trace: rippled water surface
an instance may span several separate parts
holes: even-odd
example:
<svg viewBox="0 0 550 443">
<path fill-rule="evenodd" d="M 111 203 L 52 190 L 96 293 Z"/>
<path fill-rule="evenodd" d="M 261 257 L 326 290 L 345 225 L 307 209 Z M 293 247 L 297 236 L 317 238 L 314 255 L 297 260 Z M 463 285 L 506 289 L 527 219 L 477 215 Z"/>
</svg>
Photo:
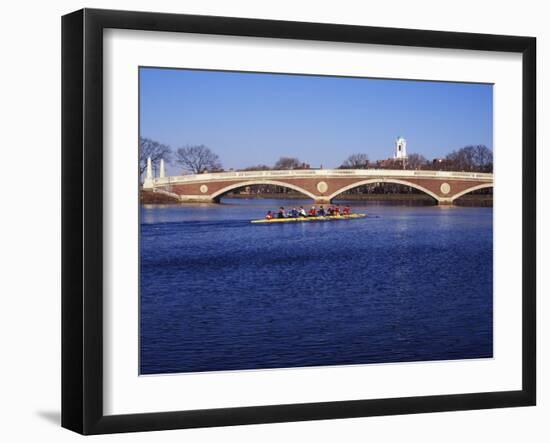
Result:
<svg viewBox="0 0 550 443">
<path fill-rule="evenodd" d="M 141 208 L 140 362 L 142 374 L 355 364 L 492 357 L 492 208 L 417 206 L 354 203 L 354 212 L 368 212 L 369 218 L 343 221 L 253 225 L 249 220 L 262 217 L 268 209 L 309 202 L 292 201 L 225 199 L 221 205 L 146 206 Z"/>
</svg>

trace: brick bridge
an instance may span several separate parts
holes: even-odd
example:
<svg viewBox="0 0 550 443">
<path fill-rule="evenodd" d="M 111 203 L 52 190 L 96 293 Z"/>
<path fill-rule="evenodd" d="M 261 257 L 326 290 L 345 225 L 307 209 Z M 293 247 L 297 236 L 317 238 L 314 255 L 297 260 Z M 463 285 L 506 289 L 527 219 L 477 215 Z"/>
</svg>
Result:
<svg viewBox="0 0 550 443">
<path fill-rule="evenodd" d="M 438 204 L 452 204 L 454 200 L 469 192 L 493 186 L 493 174 L 483 173 L 440 171 L 363 169 L 281 170 L 225 172 L 177 176 L 165 176 L 162 163 L 160 177 L 154 178 L 149 167 L 143 188 L 174 196 L 183 202 L 217 202 L 226 194 L 239 188 L 254 185 L 273 185 L 289 188 L 303 194 L 317 203 L 329 203 L 345 191 L 363 185 L 374 183 L 395 183 L 415 188 L 433 197 Z"/>
</svg>

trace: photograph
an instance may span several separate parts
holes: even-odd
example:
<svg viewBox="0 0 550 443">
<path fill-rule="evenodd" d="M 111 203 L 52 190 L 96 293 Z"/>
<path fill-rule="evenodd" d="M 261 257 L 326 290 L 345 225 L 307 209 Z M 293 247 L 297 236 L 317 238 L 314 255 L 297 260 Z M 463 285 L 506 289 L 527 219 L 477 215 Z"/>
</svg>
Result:
<svg viewBox="0 0 550 443">
<path fill-rule="evenodd" d="M 534 437 L 543 423 L 538 380 L 537 299 L 540 271 L 539 249 L 541 164 L 537 162 L 537 120 L 537 58 L 543 21 L 517 20 L 518 14 L 490 9 L 472 15 L 467 8 L 439 15 L 437 27 L 417 7 L 403 15 L 388 7 L 394 22 L 375 17 L 370 10 L 333 7 L 333 17 L 307 7 L 300 16 L 295 1 L 286 15 L 257 14 L 248 9 L 165 11 L 84 8 L 61 15 L 61 69 L 51 71 L 61 89 L 60 137 L 61 237 L 60 272 L 51 274 L 61 290 L 61 339 L 51 368 L 61 371 L 60 426 L 82 435 L 211 428 L 215 439 L 235 431 L 236 441 L 261 440 L 269 423 L 273 442 L 319 435 L 331 441 L 343 435 L 371 435 L 393 440 L 438 437 L 453 428 L 459 441 L 481 435 L 484 439 Z M 8 184 L 28 182 L 29 193 L 19 194 L 24 205 L 36 194 L 36 180 L 9 179 Z M 38 199 L 50 208 L 59 209 L 48 199 Z M 37 140 L 49 132 L 36 128 Z M 28 356 L 42 362 L 42 354 Z"/>
<path fill-rule="evenodd" d="M 136 154 L 139 158 L 136 197 L 139 201 L 139 375 L 148 375 L 379 364 L 398 364 L 493 358 L 493 171 L 493 84 L 390 78 L 371 78 L 307 74 L 186 69 L 161 66 L 139 66 L 139 130 Z"/>
</svg>

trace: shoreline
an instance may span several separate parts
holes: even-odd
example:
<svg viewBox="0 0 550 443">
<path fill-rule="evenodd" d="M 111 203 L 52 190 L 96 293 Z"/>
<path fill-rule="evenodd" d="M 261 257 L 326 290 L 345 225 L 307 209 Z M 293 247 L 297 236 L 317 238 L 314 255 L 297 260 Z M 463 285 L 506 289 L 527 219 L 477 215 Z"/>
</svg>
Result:
<svg viewBox="0 0 550 443">
<path fill-rule="evenodd" d="M 342 196 L 333 200 L 335 202 L 360 201 L 403 202 L 422 202 L 431 203 L 435 201 L 428 194 L 350 194 Z M 226 198 L 243 199 L 267 199 L 290 200 L 305 200 L 307 198 L 300 194 L 291 193 L 293 194 L 228 194 Z M 492 206 L 493 198 L 492 194 L 474 194 L 472 195 L 466 195 L 457 200 L 456 205 L 478 204 L 485 206 Z"/>
<path fill-rule="evenodd" d="M 336 201 L 378 201 L 401 202 L 424 202 L 429 203 L 434 202 L 432 198 L 425 194 L 349 194 L 333 200 Z M 225 198 L 240 199 L 266 199 L 289 200 L 307 200 L 307 197 L 297 193 L 279 194 L 263 193 L 265 194 L 227 194 Z M 186 203 L 164 194 L 140 190 L 140 204 L 168 204 L 181 205 Z M 464 205 L 465 206 L 473 205 L 478 206 L 493 206 L 493 196 L 489 194 L 474 194 L 461 197 L 455 204 L 458 206 Z"/>
<path fill-rule="evenodd" d="M 341 198 L 335 198 L 334 201 L 371 200 L 413 200 L 418 201 L 422 200 L 429 201 L 433 200 L 430 196 L 422 194 L 351 194 L 349 195 L 341 196 Z M 294 200 L 307 200 L 308 198 L 300 194 L 228 194 L 226 198 L 249 199 L 263 199 Z"/>
</svg>

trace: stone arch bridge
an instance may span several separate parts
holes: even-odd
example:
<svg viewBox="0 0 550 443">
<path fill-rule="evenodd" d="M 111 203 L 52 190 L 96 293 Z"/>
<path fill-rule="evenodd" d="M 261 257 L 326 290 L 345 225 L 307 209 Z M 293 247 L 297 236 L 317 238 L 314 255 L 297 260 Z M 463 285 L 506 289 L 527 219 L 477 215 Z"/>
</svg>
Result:
<svg viewBox="0 0 550 443">
<path fill-rule="evenodd" d="M 484 173 L 439 171 L 360 169 L 321 169 L 250 171 L 208 173 L 178 176 L 165 176 L 163 166 L 159 177 L 153 178 L 149 168 L 143 188 L 174 196 L 183 202 L 219 202 L 220 198 L 231 191 L 247 186 L 264 184 L 284 187 L 300 192 L 318 204 L 322 203 L 327 204 L 344 192 L 359 186 L 374 183 L 394 183 L 412 187 L 429 195 L 439 204 L 452 204 L 454 200 L 470 192 L 480 189 L 493 187 L 493 173 Z"/>
</svg>

